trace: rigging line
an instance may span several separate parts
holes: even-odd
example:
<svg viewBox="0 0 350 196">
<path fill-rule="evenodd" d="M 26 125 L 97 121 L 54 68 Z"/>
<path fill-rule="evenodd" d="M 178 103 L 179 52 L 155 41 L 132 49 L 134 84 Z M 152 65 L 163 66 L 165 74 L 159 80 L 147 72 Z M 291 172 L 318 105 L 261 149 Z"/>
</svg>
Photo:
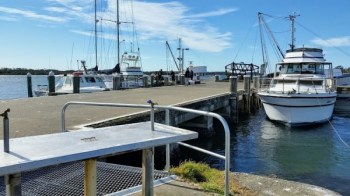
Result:
<svg viewBox="0 0 350 196">
<path fill-rule="evenodd" d="M 256 30 L 256 31 L 254 43 L 253 53 L 251 61 L 251 63 L 253 63 L 255 55 L 255 51 L 257 43 L 258 29 L 257 27 Z"/>
<path fill-rule="evenodd" d="M 241 44 L 240 47 L 239 47 L 235 57 L 234 56 L 234 61 L 235 61 L 237 57 L 243 46 L 243 45 L 246 41 L 248 37 L 248 36 L 250 33 L 254 25 L 251 25 L 251 26 L 247 33 L 246 34 L 246 35 Z"/>
<path fill-rule="evenodd" d="M 328 44 L 332 46 L 344 54 L 350 57 L 350 53 L 349 53 L 342 49 L 334 45 L 330 42 L 326 40 L 321 38 L 321 36 L 320 36 L 316 33 L 306 27 L 300 23 L 296 21 L 295 21 L 297 24 L 303 28 L 308 31 L 315 36 L 320 38 L 324 41 L 328 43 Z"/>
<path fill-rule="evenodd" d="M 138 35 L 136 29 L 135 19 L 134 10 L 133 1 L 131 0 L 131 7 L 132 17 L 133 33 L 133 39 L 137 40 L 136 41 L 136 44 L 138 52 L 138 54 L 140 59 L 139 63 L 140 61 L 141 70 L 143 66 L 142 63 L 141 57 L 139 44 L 138 39 Z"/>
<path fill-rule="evenodd" d="M 261 14 L 268 17 L 276 19 L 285 19 L 285 17 L 279 16 L 274 16 L 267 14 L 259 12 Z"/>
<path fill-rule="evenodd" d="M 345 141 L 344 141 L 337 130 L 331 122 L 330 119 L 327 118 L 328 123 L 329 123 L 332 128 L 332 129 L 336 134 L 340 141 L 348 148 L 350 148 L 350 145 Z M 322 108 L 320 101 L 318 97 L 317 98 L 318 103 L 324 112 L 324 110 L 325 110 L 323 106 Z M 314 84 L 314 82 L 312 79 L 312 83 Z M 315 90 L 316 92 L 316 87 Z"/>
</svg>

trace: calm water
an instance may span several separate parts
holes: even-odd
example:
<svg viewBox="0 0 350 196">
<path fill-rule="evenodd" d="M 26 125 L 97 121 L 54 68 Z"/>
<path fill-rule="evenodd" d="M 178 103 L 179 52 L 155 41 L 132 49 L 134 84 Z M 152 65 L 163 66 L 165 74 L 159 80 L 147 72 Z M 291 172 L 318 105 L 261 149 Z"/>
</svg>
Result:
<svg viewBox="0 0 350 196">
<path fill-rule="evenodd" d="M 261 110 L 248 116 L 240 117 L 239 124 L 231 124 L 231 171 L 252 173 L 256 174 L 277 176 L 285 179 L 308 183 L 321 186 L 336 191 L 345 195 L 350 195 L 350 148 L 345 145 L 339 138 L 340 137 L 348 144 L 350 144 L 350 117 L 334 116 L 331 122 L 314 127 L 294 128 L 290 128 L 268 121 L 264 112 L 261 108 Z M 26 76 L 0 76 L 0 100 L 15 99 L 27 97 Z M 202 138 L 192 143 L 198 146 L 223 154 L 224 150 L 224 135 L 220 125 L 216 125 L 217 134 L 210 138 Z M 214 167 L 223 169 L 224 163 L 222 160 L 189 150 L 185 148 L 181 148 L 181 159 L 186 160 L 191 159 L 197 161 L 207 162 Z M 33 89 L 39 84 L 43 84 L 47 83 L 47 76 L 32 76 Z"/>
<path fill-rule="evenodd" d="M 339 139 L 339 135 L 347 144 L 350 144 L 350 117 L 334 116 L 331 124 L 324 124 L 314 127 L 294 128 L 290 128 L 267 120 L 263 108 L 256 113 L 246 116 L 240 118 L 239 124 L 231 124 L 231 171 L 251 173 L 265 175 L 276 176 L 285 179 L 308 183 L 324 187 L 346 195 L 350 195 L 350 149 Z M 190 159 L 208 163 L 212 166 L 222 169 L 224 168 L 224 162 L 220 159 L 194 152 L 185 148 L 181 148 L 181 159 L 186 160 Z M 199 141 L 191 142 L 192 144 L 224 154 L 224 137 L 223 130 L 213 138 L 203 138 Z M 222 129 L 219 125 L 217 129 Z"/>
<path fill-rule="evenodd" d="M 0 76 L 0 100 L 4 100 L 15 99 L 24 98 L 28 97 L 27 86 L 27 76 Z M 32 85 L 33 91 L 37 86 L 38 85 L 47 84 L 47 76 L 32 76 Z M 33 95 L 34 97 L 34 92 Z"/>
</svg>

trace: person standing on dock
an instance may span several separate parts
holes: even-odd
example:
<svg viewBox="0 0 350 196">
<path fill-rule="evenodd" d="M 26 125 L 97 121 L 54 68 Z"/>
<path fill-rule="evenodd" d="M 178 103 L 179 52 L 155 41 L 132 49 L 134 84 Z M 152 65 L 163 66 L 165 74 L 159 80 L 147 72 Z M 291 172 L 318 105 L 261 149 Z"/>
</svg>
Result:
<svg viewBox="0 0 350 196">
<path fill-rule="evenodd" d="M 192 68 L 190 71 L 190 78 L 193 82 L 193 76 L 194 74 Z"/>
<path fill-rule="evenodd" d="M 172 83 L 175 84 L 175 74 L 173 70 L 172 69 L 170 74 L 171 76 Z"/>
<path fill-rule="evenodd" d="M 189 83 L 190 73 L 189 68 L 187 68 L 185 74 L 185 84 L 187 87 Z"/>
</svg>

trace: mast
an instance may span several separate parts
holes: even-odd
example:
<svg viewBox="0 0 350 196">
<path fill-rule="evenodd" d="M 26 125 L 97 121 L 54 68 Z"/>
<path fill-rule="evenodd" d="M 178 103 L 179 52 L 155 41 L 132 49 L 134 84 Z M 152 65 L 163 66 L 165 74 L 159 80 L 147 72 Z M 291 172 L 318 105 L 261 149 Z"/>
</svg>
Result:
<svg viewBox="0 0 350 196">
<path fill-rule="evenodd" d="M 94 29 L 95 37 L 95 60 L 96 66 L 98 65 L 98 61 L 97 52 L 98 48 L 97 47 L 97 21 L 98 23 L 97 16 L 97 0 L 95 0 L 95 31 Z"/>
<path fill-rule="evenodd" d="M 179 48 L 178 46 L 179 54 L 179 59 L 178 57 L 179 61 L 180 73 L 183 73 L 183 64 L 182 55 L 182 51 L 181 38 L 179 38 Z"/>
<path fill-rule="evenodd" d="M 289 19 L 291 22 L 291 42 L 290 46 L 292 51 L 293 51 L 295 47 L 294 42 L 295 44 L 295 29 L 294 22 L 295 24 L 295 19 L 297 16 L 301 16 L 300 15 L 296 15 L 296 13 L 292 14 L 294 15 L 289 15 Z"/>
<path fill-rule="evenodd" d="M 120 34 L 119 36 L 120 32 L 118 31 L 120 31 L 119 27 L 120 23 L 119 16 L 119 0 L 116 0 L 117 6 L 116 5 L 117 9 L 116 7 L 117 11 L 117 56 L 118 54 L 117 62 L 119 65 L 120 67 Z"/>
</svg>

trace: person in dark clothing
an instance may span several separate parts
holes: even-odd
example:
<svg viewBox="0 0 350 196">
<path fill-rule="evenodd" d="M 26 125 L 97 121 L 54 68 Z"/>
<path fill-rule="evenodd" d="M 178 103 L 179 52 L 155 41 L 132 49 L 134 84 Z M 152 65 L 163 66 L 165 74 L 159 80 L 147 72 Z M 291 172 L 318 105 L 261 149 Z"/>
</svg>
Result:
<svg viewBox="0 0 350 196">
<path fill-rule="evenodd" d="M 193 82 L 193 76 L 194 74 L 192 68 L 190 71 L 190 78 Z"/>
<path fill-rule="evenodd" d="M 185 74 L 185 84 L 187 87 L 189 83 L 190 73 L 189 68 L 187 68 Z"/>
<path fill-rule="evenodd" d="M 121 73 L 119 62 L 116 66 L 116 73 L 120 74 L 120 71 Z"/>
<path fill-rule="evenodd" d="M 174 83 L 175 81 L 175 74 L 173 70 L 171 70 L 171 74 L 170 72 L 172 82 Z"/>
</svg>

